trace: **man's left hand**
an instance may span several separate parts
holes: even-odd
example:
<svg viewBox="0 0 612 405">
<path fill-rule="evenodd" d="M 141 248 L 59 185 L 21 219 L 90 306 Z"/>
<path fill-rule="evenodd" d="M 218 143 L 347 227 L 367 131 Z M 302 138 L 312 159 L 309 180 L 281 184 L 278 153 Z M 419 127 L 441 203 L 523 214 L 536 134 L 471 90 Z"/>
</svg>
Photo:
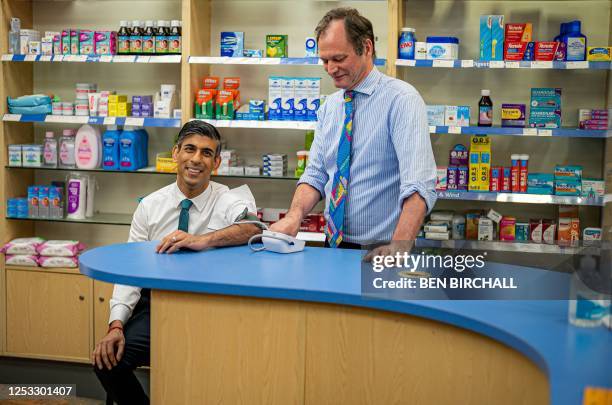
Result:
<svg viewBox="0 0 612 405">
<path fill-rule="evenodd" d="M 177 230 L 164 237 L 161 242 L 156 248 L 156 253 L 166 253 L 170 254 L 175 252 L 182 248 L 193 250 L 204 250 L 207 246 L 205 235 L 192 235 L 183 231 Z"/>
<path fill-rule="evenodd" d="M 399 253 L 401 255 L 406 252 L 406 253 L 410 254 L 415 241 L 392 241 L 388 244 L 377 247 L 372 250 L 364 257 L 363 262 L 371 262 L 375 256 L 395 256 Z"/>
</svg>

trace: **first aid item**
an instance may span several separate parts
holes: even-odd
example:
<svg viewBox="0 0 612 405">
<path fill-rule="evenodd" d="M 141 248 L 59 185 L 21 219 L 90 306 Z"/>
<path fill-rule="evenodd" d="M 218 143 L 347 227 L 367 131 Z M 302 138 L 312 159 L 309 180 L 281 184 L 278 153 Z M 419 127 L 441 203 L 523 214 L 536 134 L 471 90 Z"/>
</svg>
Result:
<svg viewBox="0 0 612 405">
<path fill-rule="evenodd" d="M 221 56 L 230 57 L 242 57 L 244 48 L 244 32 L 220 32 L 220 52 Z"/>
<path fill-rule="evenodd" d="M 443 37 L 431 36 L 426 39 L 427 45 L 427 59 L 436 60 L 454 60 L 458 59 L 458 54 L 459 40 L 455 37 Z"/>
<path fill-rule="evenodd" d="M 485 126 L 489 127 L 492 126 L 493 114 L 493 103 L 490 97 L 490 90 L 484 88 L 481 92 L 481 98 L 478 104 L 479 111 L 478 112 L 478 126 Z"/>
<path fill-rule="evenodd" d="M 415 35 L 415 28 L 402 28 L 399 39 L 398 48 L 398 58 L 401 59 L 410 60 L 415 59 L 415 44 L 416 40 Z"/>
</svg>

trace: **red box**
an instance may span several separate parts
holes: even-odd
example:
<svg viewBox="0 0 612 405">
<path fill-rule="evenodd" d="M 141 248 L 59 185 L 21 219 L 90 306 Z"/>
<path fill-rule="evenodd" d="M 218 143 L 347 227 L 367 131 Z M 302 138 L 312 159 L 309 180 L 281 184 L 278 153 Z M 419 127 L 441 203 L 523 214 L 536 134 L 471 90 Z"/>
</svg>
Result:
<svg viewBox="0 0 612 405">
<path fill-rule="evenodd" d="M 509 61 L 523 61 L 529 42 L 510 42 L 506 41 L 504 45 L 504 60 Z"/>
<path fill-rule="evenodd" d="M 506 23 L 505 26 L 505 34 L 504 38 L 506 42 L 532 42 L 532 23 Z"/>
<path fill-rule="evenodd" d="M 553 61 L 559 45 L 559 42 L 549 41 L 541 41 L 535 43 L 535 61 Z"/>
</svg>

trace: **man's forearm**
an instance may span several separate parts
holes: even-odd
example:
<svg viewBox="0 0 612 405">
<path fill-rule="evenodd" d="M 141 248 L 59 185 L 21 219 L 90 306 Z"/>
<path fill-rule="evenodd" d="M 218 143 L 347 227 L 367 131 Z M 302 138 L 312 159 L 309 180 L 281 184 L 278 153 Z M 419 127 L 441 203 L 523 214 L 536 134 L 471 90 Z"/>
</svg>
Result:
<svg viewBox="0 0 612 405">
<path fill-rule="evenodd" d="M 393 235 L 393 240 L 402 240 L 406 241 L 415 240 L 427 211 L 427 207 L 425 201 L 419 194 L 415 192 L 409 197 L 404 200 L 399 220 Z"/>
<path fill-rule="evenodd" d="M 295 193 L 289 210 L 286 216 L 292 216 L 301 221 L 314 207 L 321 199 L 321 195 L 318 190 L 308 184 L 302 183 L 297 188 Z"/>
<path fill-rule="evenodd" d="M 221 229 L 201 236 L 205 239 L 207 247 L 218 247 L 240 245 L 247 243 L 250 238 L 254 235 L 261 233 L 261 229 L 257 226 L 253 224 L 235 224 L 223 229 Z"/>
</svg>

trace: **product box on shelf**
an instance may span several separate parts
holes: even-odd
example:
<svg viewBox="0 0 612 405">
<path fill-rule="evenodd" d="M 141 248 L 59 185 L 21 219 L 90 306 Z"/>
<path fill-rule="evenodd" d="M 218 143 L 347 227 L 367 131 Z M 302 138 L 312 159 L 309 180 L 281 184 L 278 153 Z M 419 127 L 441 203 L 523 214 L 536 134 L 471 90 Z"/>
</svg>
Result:
<svg viewBox="0 0 612 405">
<path fill-rule="evenodd" d="M 220 32 L 220 50 L 221 56 L 230 57 L 242 57 L 244 49 L 244 32 Z"/>
<path fill-rule="evenodd" d="M 587 47 L 587 61 L 612 61 L 612 47 L 607 47 Z"/>
<path fill-rule="evenodd" d="M 603 197 L 605 194 L 605 183 L 603 180 L 589 179 L 582 179 L 581 184 L 582 189 L 581 190 L 582 196 L 592 198 L 599 197 Z"/>
<path fill-rule="evenodd" d="M 469 166 L 469 176 L 468 191 L 489 191 L 489 180 L 491 161 L 491 147 L 490 138 L 486 136 L 475 135 L 470 137 Z"/>
<path fill-rule="evenodd" d="M 274 34 L 272 35 L 266 35 L 266 57 L 275 58 L 288 58 L 288 35 L 280 35 Z"/>
<path fill-rule="evenodd" d="M 446 105 L 427 105 L 426 107 L 427 111 L 428 123 L 429 126 L 445 126 L 445 117 Z"/>
<path fill-rule="evenodd" d="M 268 119 L 273 120 L 282 120 L 282 77 L 270 77 L 268 80 Z"/>
<path fill-rule="evenodd" d="M 504 15 L 482 15 L 480 18 L 480 61 L 503 60 L 504 42 Z"/>
<path fill-rule="evenodd" d="M 525 127 L 526 108 L 525 104 L 502 104 L 501 113 L 501 119 L 502 127 L 516 127 L 520 128 Z"/>
</svg>

